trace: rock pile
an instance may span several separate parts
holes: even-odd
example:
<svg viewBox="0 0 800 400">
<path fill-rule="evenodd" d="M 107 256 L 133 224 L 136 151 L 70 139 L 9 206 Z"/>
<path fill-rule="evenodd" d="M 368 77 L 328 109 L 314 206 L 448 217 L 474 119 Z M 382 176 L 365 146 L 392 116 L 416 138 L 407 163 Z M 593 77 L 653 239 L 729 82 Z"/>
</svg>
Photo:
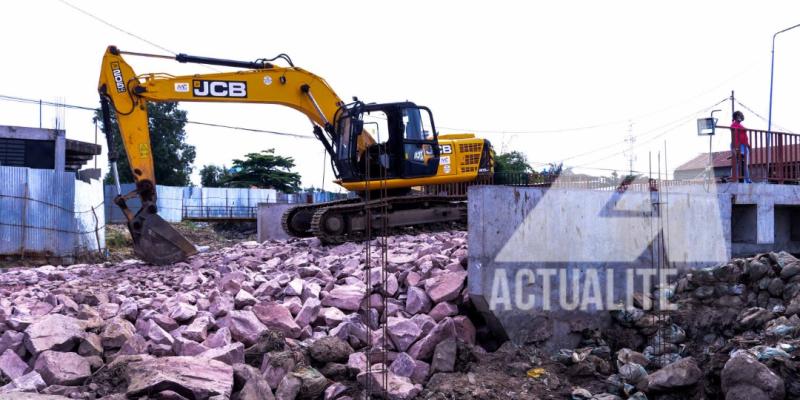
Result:
<svg viewBox="0 0 800 400">
<path fill-rule="evenodd" d="M 470 307 L 466 289 L 466 233 L 456 232 L 389 238 L 387 276 L 382 283 L 380 267 L 364 268 L 364 246 L 350 243 L 332 247 L 323 246 L 315 239 L 267 243 L 245 242 L 228 249 L 194 256 L 186 262 L 164 267 L 147 266 L 135 260 L 103 265 L 44 266 L 32 269 L 13 269 L 0 274 L 0 393 L 31 392 L 75 398 L 276 399 L 359 399 L 366 384 L 387 391 L 390 399 L 410 399 L 416 396 L 433 373 L 454 371 L 460 348 L 476 351 L 476 326 L 465 314 Z M 375 355 L 366 351 L 370 345 L 387 351 Z M 370 274 L 372 287 L 366 287 L 366 274 Z"/>
<path fill-rule="evenodd" d="M 586 347 L 575 350 L 563 350 L 558 356 L 559 362 L 582 367 L 602 377 L 609 366 L 615 371 L 606 380 L 608 392 L 594 398 L 666 399 L 724 398 L 728 400 L 800 398 L 800 281 L 800 261 L 786 252 L 756 255 L 752 258 L 734 260 L 712 268 L 690 271 L 681 275 L 673 286 L 656 290 L 648 296 L 637 295 L 635 303 L 639 308 L 611 312 L 615 325 L 602 334 L 610 343 L 584 343 Z M 658 302 L 662 295 L 677 308 L 667 312 L 644 311 L 640 306 L 647 301 Z M 617 349 L 615 358 L 605 357 L 609 349 Z"/>
</svg>

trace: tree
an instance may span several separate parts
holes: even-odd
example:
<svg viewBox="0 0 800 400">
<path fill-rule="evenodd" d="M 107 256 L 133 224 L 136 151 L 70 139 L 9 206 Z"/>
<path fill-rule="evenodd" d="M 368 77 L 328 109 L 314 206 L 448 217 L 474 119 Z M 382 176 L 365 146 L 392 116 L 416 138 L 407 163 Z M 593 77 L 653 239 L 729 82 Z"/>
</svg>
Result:
<svg viewBox="0 0 800 400">
<path fill-rule="evenodd" d="M 518 151 L 514 151 L 497 155 L 494 160 L 495 183 L 500 184 L 525 185 L 538 181 L 538 175 L 528 162 L 526 155 Z"/>
<path fill-rule="evenodd" d="M 529 165 L 526 155 L 518 151 L 511 151 L 511 152 L 500 154 L 495 157 L 495 172 L 504 173 L 531 173 L 535 170 Z"/>
<path fill-rule="evenodd" d="M 300 174 L 290 171 L 295 165 L 293 157 L 285 157 L 274 154 L 274 149 L 270 149 L 255 153 L 248 153 L 245 160 L 237 159 L 233 160 L 233 167 L 230 176 L 223 181 L 223 186 L 234 187 L 249 187 L 272 188 L 289 193 L 298 191 L 300 186 Z"/>
<path fill-rule="evenodd" d="M 187 122 L 187 111 L 179 109 L 176 102 L 164 102 L 156 103 L 148 102 L 148 127 L 150 134 L 151 152 L 154 162 L 156 184 L 175 186 L 185 186 L 191 184 L 190 177 L 196 155 L 195 147 L 186 143 L 186 133 L 184 129 Z M 126 157 L 115 114 L 111 114 L 111 132 L 119 154 L 118 169 L 121 183 L 129 183 L 134 182 L 127 157 Z M 113 177 L 109 172 L 105 178 L 105 183 L 113 183 Z M 102 114 L 99 110 L 97 114 L 98 120 L 103 121 Z"/>
<path fill-rule="evenodd" d="M 225 181 L 230 178 L 230 173 L 224 164 L 222 167 L 215 165 L 204 165 L 199 172 L 201 181 L 201 186 L 206 187 L 222 187 Z"/>
</svg>

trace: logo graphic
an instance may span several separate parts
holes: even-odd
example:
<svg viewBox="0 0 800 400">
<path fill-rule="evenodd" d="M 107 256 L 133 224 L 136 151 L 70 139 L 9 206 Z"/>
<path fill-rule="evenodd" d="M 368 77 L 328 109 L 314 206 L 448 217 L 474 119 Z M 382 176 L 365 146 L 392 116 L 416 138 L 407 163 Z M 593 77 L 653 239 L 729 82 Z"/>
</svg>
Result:
<svg viewBox="0 0 800 400">
<path fill-rule="evenodd" d="M 174 84 L 174 88 L 175 92 L 182 93 L 187 93 L 190 91 L 189 84 L 186 82 L 179 82 Z"/>
<path fill-rule="evenodd" d="M 243 81 L 221 81 L 199 80 L 193 80 L 193 95 L 197 97 L 216 97 L 239 98 L 247 98 L 247 83 Z"/>
<path fill-rule="evenodd" d="M 110 62 L 112 72 L 114 79 L 116 88 L 118 93 L 122 93 L 126 92 L 126 88 L 125 84 L 120 67 L 118 62 Z"/>
<path fill-rule="evenodd" d="M 442 154 L 451 154 L 452 152 L 452 146 L 450 145 L 440 145 L 440 149 Z"/>
</svg>

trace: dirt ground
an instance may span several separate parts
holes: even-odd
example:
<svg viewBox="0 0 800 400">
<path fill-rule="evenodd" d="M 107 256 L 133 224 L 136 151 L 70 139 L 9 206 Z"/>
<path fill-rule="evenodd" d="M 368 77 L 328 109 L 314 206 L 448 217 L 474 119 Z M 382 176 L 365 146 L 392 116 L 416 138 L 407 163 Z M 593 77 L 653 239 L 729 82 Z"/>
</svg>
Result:
<svg viewBox="0 0 800 400">
<path fill-rule="evenodd" d="M 48 264 L 67 264 L 117 262 L 128 259 L 134 258 L 131 237 L 126 224 L 108 224 L 106 228 L 106 242 L 107 250 L 105 254 L 91 253 L 80 256 L 68 263 L 38 255 L 27 255 L 23 257 L 10 257 L 0 260 L 0 268 L 18 267 L 25 266 L 36 267 Z M 256 240 L 256 228 L 255 223 L 213 223 L 184 221 L 172 225 L 191 242 L 197 246 L 208 246 L 211 251 L 231 246 L 238 242 Z"/>
</svg>

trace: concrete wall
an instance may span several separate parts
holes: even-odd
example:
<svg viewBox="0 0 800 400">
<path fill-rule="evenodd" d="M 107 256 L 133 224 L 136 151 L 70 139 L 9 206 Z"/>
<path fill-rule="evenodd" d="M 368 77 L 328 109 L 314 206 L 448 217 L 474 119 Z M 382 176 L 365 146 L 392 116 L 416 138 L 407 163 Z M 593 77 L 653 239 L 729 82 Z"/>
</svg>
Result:
<svg viewBox="0 0 800 400">
<path fill-rule="evenodd" d="M 257 237 L 259 242 L 263 242 L 269 240 L 285 240 L 289 238 L 288 234 L 283 230 L 281 223 L 283 212 L 294 206 L 294 204 L 278 203 L 258 203 L 257 220 Z"/>
<path fill-rule="evenodd" d="M 600 191 L 578 189 L 489 187 L 469 188 L 469 288 L 472 299 L 495 327 L 516 343 L 543 342 L 549 348 L 576 346 L 581 329 L 603 326 L 609 322 L 608 309 L 629 300 L 629 294 L 642 291 L 653 282 L 646 275 L 660 264 L 665 269 L 695 268 L 723 262 L 731 256 L 730 196 L 706 192 L 699 188 L 675 188 L 663 193 Z"/>
<path fill-rule="evenodd" d="M 541 342 L 551 349 L 577 345 L 580 329 L 603 326 L 609 322 L 609 310 L 620 304 L 630 304 L 633 292 L 651 291 L 645 286 L 659 284 L 652 274 L 654 268 L 679 270 L 705 267 L 725 262 L 731 257 L 778 250 L 800 251 L 800 188 L 796 186 L 751 184 L 724 184 L 705 189 L 701 185 L 662 188 L 661 192 L 616 192 L 559 188 L 520 188 L 474 185 L 469 192 L 469 291 L 473 301 L 499 336 L 507 335 L 515 343 Z M 663 281 L 670 282 L 669 275 Z"/>
</svg>

